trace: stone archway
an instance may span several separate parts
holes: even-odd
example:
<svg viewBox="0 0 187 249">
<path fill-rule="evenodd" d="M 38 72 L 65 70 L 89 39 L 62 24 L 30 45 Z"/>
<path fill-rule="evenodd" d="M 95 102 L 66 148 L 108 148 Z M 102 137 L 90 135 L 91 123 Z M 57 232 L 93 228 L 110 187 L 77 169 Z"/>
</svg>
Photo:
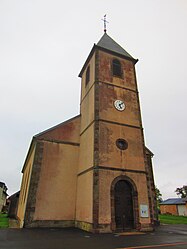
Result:
<svg viewBox="0 0 187 249">
<path fill-rule="evenodd" d="M 129 177 L 125 176 L 120 176 L 116 178 L 112 181 L 111 188 L 111 230 L 114 231 L 118 230 L 119 231 L 123 231 L 129 229 L 139 229 L 140 227 L 139 221 L 138 202 L 138 198 L 136 186 L 132 180 Z"/>
</svg>

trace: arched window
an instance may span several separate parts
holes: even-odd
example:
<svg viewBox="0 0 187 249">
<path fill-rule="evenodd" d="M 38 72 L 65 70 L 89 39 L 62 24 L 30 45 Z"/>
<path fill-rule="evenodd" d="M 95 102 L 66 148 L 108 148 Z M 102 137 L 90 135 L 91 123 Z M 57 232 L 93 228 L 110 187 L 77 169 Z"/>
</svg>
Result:
<svg viewBox="0 0 187 249">
<path fill-rule="evenodd" d="M 122 77 L 122 73 L 121 64 L 119 60 L 115 59 L 113 59 L 112 64 L 113 76 Z"/>
<path fill-rule="evenodd" d="M 90 67 L 89 65 L 86 71 L 86 86 L 90 80 Z"/>
</svg>

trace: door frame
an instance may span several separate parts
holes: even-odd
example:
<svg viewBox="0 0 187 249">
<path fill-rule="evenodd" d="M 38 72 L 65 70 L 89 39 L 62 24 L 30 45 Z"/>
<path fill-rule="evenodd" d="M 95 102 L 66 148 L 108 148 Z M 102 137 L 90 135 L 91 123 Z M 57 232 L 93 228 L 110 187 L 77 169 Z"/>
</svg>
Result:
<svg viewBox="0 0 187 249">
<path fill-rule="evenodd" d="M 113 181 L 111 185 L 111 220 L 111 229 L 112 231 L 116 231 L 115 213 L 115 186 L 118 181 L 122 180 L 127 181 L 130 185 L 132 189 L 132 194 L 133 208 L 134 224 L 134 229 L 140 229 L 139 216 L 138 199 L 138 194 L 136 186 L 132 179 L 129 178 L 129 177 L 122 175 L 117 177 L 113 180 Z"/>
</svg>

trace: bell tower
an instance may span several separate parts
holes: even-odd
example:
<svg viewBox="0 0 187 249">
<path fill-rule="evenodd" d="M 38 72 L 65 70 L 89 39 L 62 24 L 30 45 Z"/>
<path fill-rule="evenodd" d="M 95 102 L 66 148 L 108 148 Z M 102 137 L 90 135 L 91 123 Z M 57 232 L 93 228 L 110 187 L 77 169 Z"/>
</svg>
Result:
<svg viewBox="0 0 187 249">
<path fill-rule="evenodd" d="M 148 177 L 148 171 L 146 163 L 146 155 L 140 109 L 139 99 L 136 79 L 135 66 L 138 60 L 135 59 L 118 44 L 105 32 L 99 42 L 94 45 L 79 75 L 81 78 L 81 98 L 80 109 L 81 117 L 80 140 L 80 148 L 77 183 L 76 220 L 76 226 L 85 230 L 96 232 L 101 232 L 122 231 L 128 229 L 151 230 L 154 217 L 154 186 L 151 187 L 151 183 L 154 183 L 153 175 Z"/>
</svg>

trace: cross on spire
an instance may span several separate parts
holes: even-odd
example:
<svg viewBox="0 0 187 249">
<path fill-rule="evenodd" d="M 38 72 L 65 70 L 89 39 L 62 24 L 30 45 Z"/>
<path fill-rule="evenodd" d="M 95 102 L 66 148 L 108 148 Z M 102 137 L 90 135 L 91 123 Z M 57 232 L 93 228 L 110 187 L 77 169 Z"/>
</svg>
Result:
<svg viewBox="0 0 187 249">
<path fill-rule="evenodd" d="M 106 19 L 106 13 L 104 16 L 104 19 L 101 20 L 104 22 L 104 31 L 106 34 L 107 29 L 106 28 L 106 24 L 109 23 Z"/>
</svg>

